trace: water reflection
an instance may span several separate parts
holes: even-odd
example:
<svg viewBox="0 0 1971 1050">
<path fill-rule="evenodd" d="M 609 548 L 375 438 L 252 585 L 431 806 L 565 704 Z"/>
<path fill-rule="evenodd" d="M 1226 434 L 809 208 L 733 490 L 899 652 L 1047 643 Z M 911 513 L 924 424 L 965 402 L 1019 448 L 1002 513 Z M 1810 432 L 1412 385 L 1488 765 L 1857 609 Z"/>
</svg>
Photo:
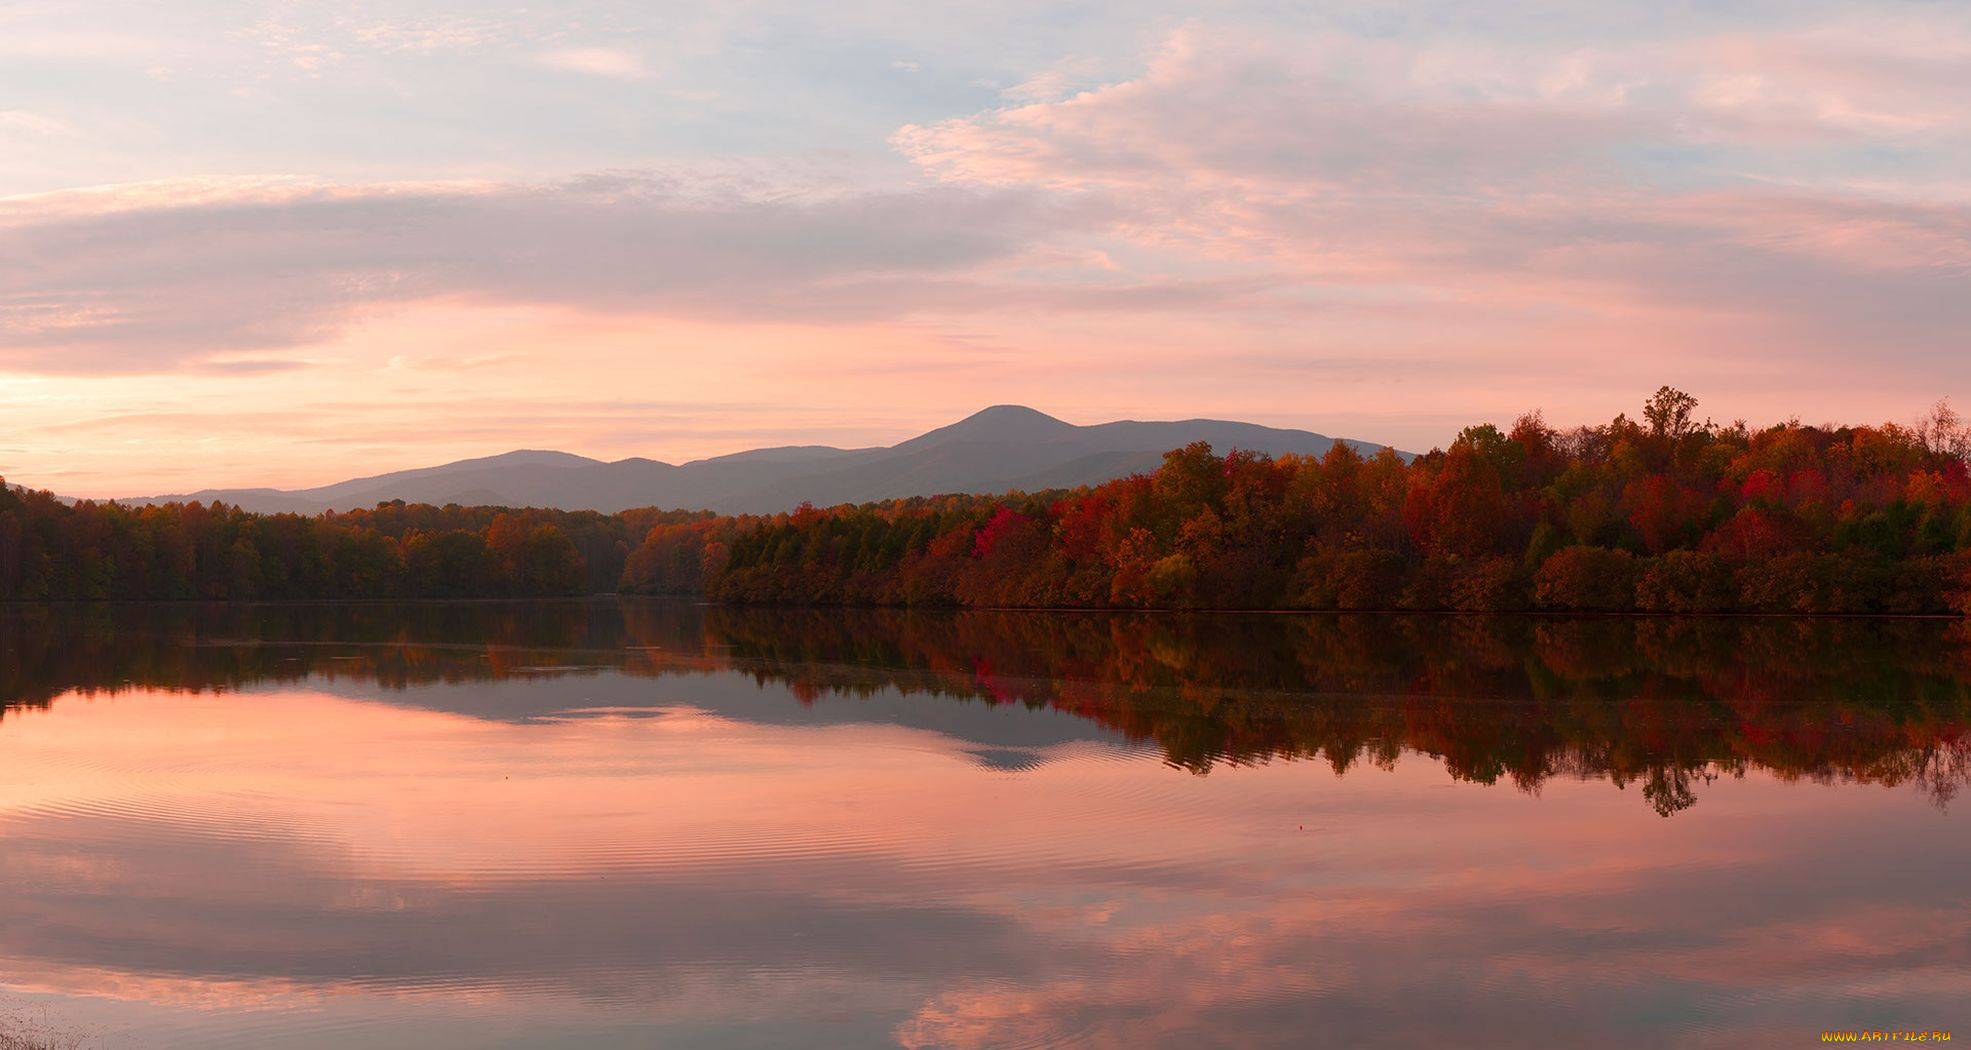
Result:
<svg viewBox="0 0 1971 1050">
<path fill-rule="evenodd" d="M 1638 786 L 1647 805 L 1667 816 L 1694 805 L 1705 782 L 1759 768 L 1789 779 L 1911 785 L 1945 807 L 1971 778 L 1971 635 L 1957 621 L 1919 620 L 1150 615 L 732 608 L 647 600 L 527 603 L 16 608 L 0 614 L 0 702 L 12 708 L 129 689 L 220 690 L 299 683 L 370 683 L 398 691 L 421 685 L 603 673 L 649 677 L 740 672 L 784 686 L 804 704 L 852 697 L 862 704 L 810 713 L 816 717 L 872 718 L 942 729 L 959 714 L 921 705 L 867 702 L 878 695 L 929 696 L 1066 712 L 1121 738 L 1155 744 L 1168 763 L 1195 772 L 1280 758 L 1320 758 L 1341 774 L 1362 763 L 1387 768 L 1407 749 L 1436 757 L 1456 779 L 1488 784 L 1507 780 L 1532 793 L 1556 775 Z M 463 700 L 465 712 L 508 719 L 553 714 L 559 694 L 525 693 Z M 981 762 L 1017 770 L 1037 761 L 1018 741 L 974 740 Z M 758 722 L 794 718 L 779 702 L 751 703 L 742 716 Z"/>
<path fill-rule="evenodd" d="M 607 601 L 524 605 L 13 610 L 1 615 L 0 851 L 0 998 L 70 1020 L 102 1047 L 1279 1046 L 1760 1046 L 1801 1045 L 1825 1028 L 1964 1029 L 1971 992 L 1971 837 L 1939 806 L 1964 779 L 1964 642 L 1947 623 L 1072 616 L 771 611 Z"/>
</svg>

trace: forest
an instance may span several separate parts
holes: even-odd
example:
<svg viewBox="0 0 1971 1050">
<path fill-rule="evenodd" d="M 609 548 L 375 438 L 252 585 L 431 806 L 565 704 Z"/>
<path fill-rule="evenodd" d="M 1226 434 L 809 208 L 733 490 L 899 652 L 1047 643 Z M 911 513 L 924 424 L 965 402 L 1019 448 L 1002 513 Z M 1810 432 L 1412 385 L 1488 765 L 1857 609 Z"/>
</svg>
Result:
<svg viewBox="0 0 1971 1050">
<path fill-rule="evenodd" d="M 634 510 L 608 516 L 590 512 L 385 503 L 371 509 L 306 517 L 293 514 L 257 515 L 217 502 L 134 507 L 83 500 L 70 504 L 46 493 L 0 487 L 0 600 L 272 600 L 545 597 L 614 591 L 630 555 L 654 527 L 707 518 L 708 514 Z"/>
<path fill-rule="evenodd" d="M 1868 426 L 1698 422 L 1693 397 L 1665 386 L 1643 404 L 1640 416 L 1560 431 L 1532 412 L 1505 429 L 1482 423 L 1411 462 L 1389 449 L 1367 458 L 1340 444 L 1322 458 L 1216 451 L 1201 443 L 1168 452 L 1158 470 L 1072 491 L 924 497 L 754 517 L 653 509 L 617 513 L 391 504 L 346 513 L 265 516 L 199 503 L 134 508 L 0 488 L 0 599 L 268 599 L 529 597 L 604 592 L 697 595 L 732 603 L 1010 607 L 1628 612 L 1959 613 L 1971 610 L 1971 430 L 1943 403 L 1918 423 Z"/>
</svg>

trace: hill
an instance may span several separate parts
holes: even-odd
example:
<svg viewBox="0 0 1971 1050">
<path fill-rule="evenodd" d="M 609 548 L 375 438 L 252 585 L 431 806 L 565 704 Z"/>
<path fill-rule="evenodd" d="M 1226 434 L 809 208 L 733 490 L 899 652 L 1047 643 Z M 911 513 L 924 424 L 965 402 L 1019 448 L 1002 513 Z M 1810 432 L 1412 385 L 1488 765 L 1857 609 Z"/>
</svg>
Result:
<svg viewBox="0 0 1971 1050">
<path fill-rule="evenodd" d="M 608 462 L 555 451 L 527 450 L 354 479 L 304 490 L 216 489 L 122 500 L 133 504 L 220 500 L 259 513 L 341 511 L 394 500 L 442 504 L 525 506 L 611 513 L 634 507 L 709 509 L 726 514 L 779 512 L 808 501 L 820 507 L 947 492 L 980 494 L 1093 484 L 1156 468 L 1164 452 L 1202 439 L 1222 454 L 1235 448 L 1272 454 L 1323 455 L 1339 440 L 1311 432 L 1208 419 L 1161 422 L 1122 421 L 1079 427 L 1023 406 L 997 406 L 889 447 L 854 449 L 800 446 L 759 449 L 675 465 L 640 457 Z M 1346 443 L 1368 454 L 1381 446 L 1349 439 Z"/>
</svg>

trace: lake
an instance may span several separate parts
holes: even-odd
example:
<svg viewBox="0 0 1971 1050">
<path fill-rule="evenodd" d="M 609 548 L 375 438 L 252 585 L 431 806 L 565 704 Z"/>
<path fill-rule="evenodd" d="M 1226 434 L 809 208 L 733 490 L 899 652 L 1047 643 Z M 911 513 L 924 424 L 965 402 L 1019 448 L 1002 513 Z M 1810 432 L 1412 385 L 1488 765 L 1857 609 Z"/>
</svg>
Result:
<svg viewBox="0 0 1971 1050">
<path fill-rule="evenodd" d="M 1822 1030 L 1947 1031 L 1971 1039 L 1971 710 L 1971 636 L 1958 621 L 1108 614 L 720 608 L 678 602 L 603 599 L 529 604 L 0 607 L 0 1027 L 103 1048 L 1484 1046 L 1772 1047 L 1818 1044 Z"/>
</svg>

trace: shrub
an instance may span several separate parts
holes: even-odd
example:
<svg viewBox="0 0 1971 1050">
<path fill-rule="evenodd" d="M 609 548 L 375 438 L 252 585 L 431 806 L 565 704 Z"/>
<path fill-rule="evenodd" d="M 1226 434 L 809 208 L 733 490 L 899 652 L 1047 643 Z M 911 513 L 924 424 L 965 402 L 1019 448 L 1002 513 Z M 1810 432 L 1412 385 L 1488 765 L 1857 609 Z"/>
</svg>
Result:
<svg viewBox="0 0 1971 1050">
<path fill-rule="evenodd" d="M 1635 606 L 1635 559 L 1626 551 L 1577 545 L 1564 548 L 1549 557 L 1534 576 L 1534 598 L 1541 607 L 1568 611 L 1627 611 Z"/>
<path fill-rule="evenodd" d="M 1634 595 L 1636 608 L 1643 611 L 1673 613 L 1721 612 L 1732 609 L 1736 605 L 1737 594 L 1730 571 L 1721 558 L 1711 554 L 1692 551 L 1672 551 L 1659 557 L 1644 560 L 1638 564 Z"/>
</svg>

